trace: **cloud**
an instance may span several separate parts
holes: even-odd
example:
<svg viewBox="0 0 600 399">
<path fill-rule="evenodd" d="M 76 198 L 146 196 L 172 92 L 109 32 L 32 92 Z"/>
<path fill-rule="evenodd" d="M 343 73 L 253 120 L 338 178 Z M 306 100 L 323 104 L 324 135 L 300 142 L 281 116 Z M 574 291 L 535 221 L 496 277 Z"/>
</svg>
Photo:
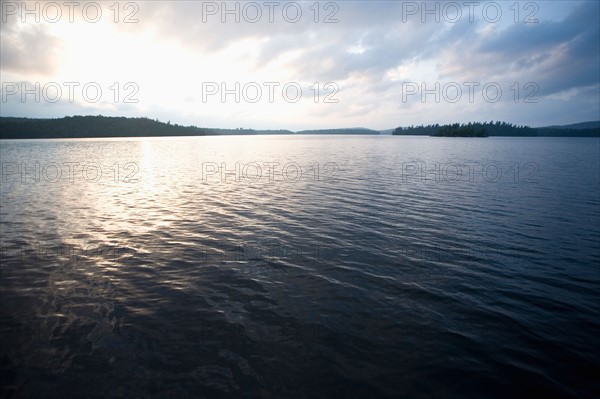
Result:
<svg viewBox="0 0 600 399">
<path fill-rule="evenodd" d="M 38 76 L 51 74 L 56 71 L 60 63 L 60 57 L 62 50 L 62 43 L 61 39 L 51 34 L 49 27 L 41 24 L 32 24 L 26 25 L 9 18 L 6 23 L 0 24 L 0 69 L 4 72 L 26 73 L 31 76 Z"/>
<path fill-rule="evenodd" d="M 57 24 L 23 24 L 16 18 L 1 26 L 1 70 L 3 78 L 19 76 L 30 81 L 56 75 L 102 80 L 107 88 L 118 78 L 124 82 L 134 80 L 140 85 L 140 102 L 137 108 L 117 103 L 111 111 L 132 113 L 147 110 L 161 110 L 161 118 L 178 119 L 178 114 L 191 119 L 196 111 L 199 118 L 208 115 L 220 123 L 251 115 L 256 120 L 257 105 L 227 104 L 213 108 L 193 101 L 203 97 L 199 91 L 205 81 L 263 82 L 267 81 L 300 82 L 303 87 L 303 100 L 295 105 L 284 105 L 285 112 L 267 112 L 263 118 L 272 120 L 272 128 L 284 127 L 296 108 L 300 118 L 317 120 L 315 114 L 332 127 L 363 116 L 365 124 L 395 125 L 399 119 L 412 118 L 409 123 L 427 123 L 430 118 L 495 119 L 494 112 L 524 124 L 529 114 L 539 119 L 546 111 L 549 119 L 567 118 L 545 110 L 545 97 L 552 106 L 574 115 L 588 109 L 588 119 L 597 119 L 600 58 L 599 2 L 539 3 L 538 23 L 528 24 L 514 21 L 510 3 L 503 3 L 503 20 L 493 24 L 482 17 L 483 2 L 470 21 L 464 7 L 461 19 L 451 23 L 443 18 L 436 24 L 431 16 L 424 24 L 421 14 L 406 15 L 406 2 L 312 2 L 297 2 L 302 14 L 297 22 L 291 22 L 297 10 L 290 6 L 286 15 L 283 1 L 272 10 L 272 22 L 265 2 L 175 2 L 139 2 L 134 24 L 114 24 L 106 2 L 104 26 L 78 22 L 66 28 Z M 506 93 L 498 105 L 482 102 L 453 104 L 446 102 L 423 101 L 416 96 L 407 102 L 402 102 L 402 83 L 408 81 L 433 83 L 498 82 Z M 314 83 L 336 82 L 340 87 L 337 105 L 310 104 L 312 94 L 308 87 Z M 521 90 L 529 82 L 537 83 L 540 102 L 535 110 L 513 101 L 509 87 L 517 81 Z M 259 5 L 261 16 L 256 23 L 250 21 L 257 16 L 253 3 Z M 223 11 L 223 6 L 239 14 L 239 23 L 235 15 Z M 524 3 L 519 3 L 521 20 L 525 16 Z M 25 104 L 20 110 L 24 114 L 33 109 Z M 439 2 L 439 10 L 452 2 Z M 323 23 L 327 16 L 338 22 Z M 78 30 L 79 42 L 71 35 Z M 420 8 L 423 2 L 413 2 Z M 121 19 L 127 14 L 121 9 Z M 270 109 L 280 111 L 274 104 Z M 16 103 L 10 109 L 19 109 Z"/>
<path fill-rule="evenodd" d="M 483 75 L 485 70 L 490 71 L 492 75 L 509 77 L 514 80 L 520 76 L 529 79 L 535 78 L 541 89 L 541 94 L 545 95 L 577 87 L 584 87 L 598 82 L 598 70 L 600 69 L 598 44 L 600 35 L 599 11 L 600 3 L 592 2 L 579 5 L 562 22 L 542 21 L 537 24 L 513 24 L 508 28 L 477 39 L 471 51 L 467 53 L 466 62 L 461 63 L 458 57 L 452 59 L 453 65 L 462 67 L 464 72 L 468 71 L 469 78 Z"/>
</svg>

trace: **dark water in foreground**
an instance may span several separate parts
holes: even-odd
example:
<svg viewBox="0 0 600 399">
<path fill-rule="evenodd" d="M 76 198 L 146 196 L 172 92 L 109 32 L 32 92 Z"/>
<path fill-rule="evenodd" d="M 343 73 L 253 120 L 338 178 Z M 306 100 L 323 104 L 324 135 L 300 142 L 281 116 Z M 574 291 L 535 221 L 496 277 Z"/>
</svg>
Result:
<svg viewBox="0 0 600 399">
<path fill-rule="evenodd" d="M 2 395 L 20 397 L 151 397 L 358 397 L 599 397 L 600 271 L 600 143 L 599 139 L 523 138 L 454 139 L 419 137 L 262 137 L 2 141 L 0 312 Z M 224 162 L 227 173 L 221 176 L 216 169 Z"/>
</svg>

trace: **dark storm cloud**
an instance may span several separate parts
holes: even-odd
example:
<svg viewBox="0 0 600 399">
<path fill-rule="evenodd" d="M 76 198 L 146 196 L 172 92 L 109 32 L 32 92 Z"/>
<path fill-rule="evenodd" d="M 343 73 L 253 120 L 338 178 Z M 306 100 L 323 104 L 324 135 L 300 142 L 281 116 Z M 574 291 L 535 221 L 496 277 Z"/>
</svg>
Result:
<svg viewBox="0 0 600 399">
<path fill-rule="evenodd" d="M 499 52 L 505 55 L 514 57 L 531 51 L 552 48 L 559 44 L 568 42 L 580 35 L 592 32 L 598 32 L 599 26 L 599 20 L 600 2 L 589 2 L 578 5 L 566 18 L 559 22 L 549 21 L 544 21 L 534 24 L 514 24 L 494 37 L 488 39 L 478 50 L 486 52 Z M 598 36 L 594 36 L 596 45 L 598 41 Z"/>
<path fill-rule="evenodd" d="M 477 49 L 478 54 L 491 55 L 493 59 L 501 62 L 509 68 L 533 72 L 539 82 L 541 94 L 545 95 L 575 88 L 598 84 L 598 70 L 600 70 L 600 19 L 600 2 L 583 3 L 576 8 L 561 22 L 542 22 L 530 25 L 514 25 L 482 43 Z"/>
</svg>

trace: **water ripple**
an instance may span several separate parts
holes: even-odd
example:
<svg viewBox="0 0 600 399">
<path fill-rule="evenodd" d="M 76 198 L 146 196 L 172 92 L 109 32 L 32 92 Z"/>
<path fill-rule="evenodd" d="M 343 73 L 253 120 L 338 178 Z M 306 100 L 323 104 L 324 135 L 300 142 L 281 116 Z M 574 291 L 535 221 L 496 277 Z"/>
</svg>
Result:
<svg viewBox="0 0 600 399">
<path fill-rule="evenodd" d="M 115 181 L 111 175 L 97 182 L 6 182 L 1 188 L 2 261 L 0 283 L 2 396 L 27 397 L 435 397 L 599 397 L 593 373 L 600 365 L 597 337 L 600 333 L 600 273 L 599 145 L 597 139 L 487 139 L 463 148 L 465 140 L 395 137 L 222 137 L 210 138 L 91 140 L 5 141 L 0 148 L 3 161 L 94 162 L 107 168 L 116 163 L 137 162 L 140 168 L 137 184 Z M 507 167 L 534 161 L 541 171 L 536 184 L 515 181 L 507 168 L 504 181 L 490 182 L 475 174 L 472 181 L 436 181 L 435 177 L 402 179 L 401 162 L 496 163 Z M 241 162 L 297 162 L 305 173 L 295 182 L 276 174 L 273 181 L 243 181 L 235 177 L 201 176 L 202 162 Z M 313 165 L 338 164 L 337 183 L 316 178 Z M 552 163 L 557 159 L 571 159 L 571 163 Z"/>
</svg>

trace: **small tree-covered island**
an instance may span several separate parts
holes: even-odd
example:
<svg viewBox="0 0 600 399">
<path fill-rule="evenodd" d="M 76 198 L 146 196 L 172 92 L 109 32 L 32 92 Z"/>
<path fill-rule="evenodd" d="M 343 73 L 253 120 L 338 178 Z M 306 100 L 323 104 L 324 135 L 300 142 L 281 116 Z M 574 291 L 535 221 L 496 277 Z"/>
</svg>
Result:
<svg viewBox="0 0 600 399">
<path fill-rule="evenodd" d="M 436 137 L 488 137 L 492 135 L 523 136 L 537 136 L 536 130 L 526 126 L 519 126 L 504 122 L 495 122 L 471 122 L 464 124 L 457 123 L 440 125 L 435 124 L 405 127 L 398 127 L 393 131 L 393 135 L 426 135 Z"/>
<path fill-rule="evenodd" d="M 486 129 L 485 124 L 477 123 L 473 123 L 463 124 L 456 123 L 452 124 L 439 125 L 439 124 L 423 126 L 399 127 L 393 131 L 393 135 L 428 135 L 434 137 L 487 137 L 489 136 Z"/>
<path fill-rule="evenodd" d="M 443 125 L 437 130 L 433 136 L 442 137 L 488 137 L 485 126 L 482 124 L 471 124 L 473 123 L 463 124 L 456 123 L 451 125 Z"/>
</svg>

